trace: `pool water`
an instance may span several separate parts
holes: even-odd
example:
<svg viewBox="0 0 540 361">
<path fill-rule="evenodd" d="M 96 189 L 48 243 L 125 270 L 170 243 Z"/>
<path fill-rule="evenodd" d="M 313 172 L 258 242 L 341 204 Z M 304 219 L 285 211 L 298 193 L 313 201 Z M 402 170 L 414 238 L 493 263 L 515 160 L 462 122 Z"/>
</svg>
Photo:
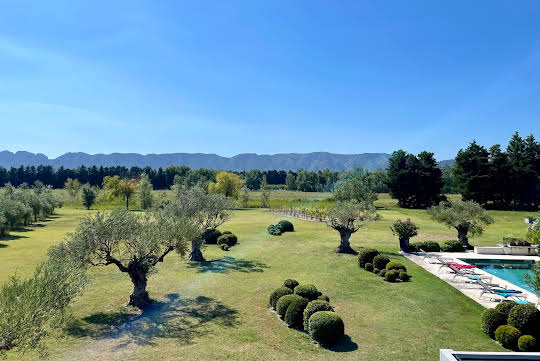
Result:
<svg viewBox="0 0 540 361">
<path fill-rule="evenodd" d="M 475 265 L 480 269 L 515 285 L 531 292 L 534 293 L 534 291 L 525 281 L 525 275 L 528 274 L 533 275 L 531 268 L 535 261 L 521 260 L 507 260 L 485 259 L 460 259 L 464 262 Z"/>
</svg>

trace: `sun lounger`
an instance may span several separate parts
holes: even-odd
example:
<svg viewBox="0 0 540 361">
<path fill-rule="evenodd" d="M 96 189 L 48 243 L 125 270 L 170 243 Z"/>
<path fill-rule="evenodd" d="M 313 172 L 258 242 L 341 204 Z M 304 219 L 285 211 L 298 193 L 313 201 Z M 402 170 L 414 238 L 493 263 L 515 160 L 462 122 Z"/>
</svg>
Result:
<svg viewBox="0 0 540 361">
<path fill-rule="evenodd" d="M 514 298 L 517 300 L 526 298 L 521 291 L 512 289 L 508 289 L 499 287 L 495 287 L 486 283 L 481 280 L 475 281 L 481 288 L 481 292 L 479 298 L 486 294 L 503 297 L 505 299 Z"/>
</svg>

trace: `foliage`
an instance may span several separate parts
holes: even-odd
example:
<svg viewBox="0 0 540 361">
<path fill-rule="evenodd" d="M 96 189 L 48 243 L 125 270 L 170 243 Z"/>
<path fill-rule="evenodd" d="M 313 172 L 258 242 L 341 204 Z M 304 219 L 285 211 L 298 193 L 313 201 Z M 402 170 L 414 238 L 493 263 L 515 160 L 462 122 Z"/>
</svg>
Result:
<svg viewBox="0 0 540 361">
<path fill-rule="evenodd" d="M 256 169 L 254 169 L 246 173 L 245 180 L 245 185 L 247 189 L 253 190 L 257 190 L 261 188 L 261 183 L 262 175 L 260 171 Z"/>
<path fill-rule="evenodd" d="M 67 178 L 66 182 L 64 183 L 64 187 L 67 191 L 71 200 L 73 201 L 77 198 L 79 193 L 81 189 L 81 184 L 78 179 Z"/>
<path fill-rule="evenodd" d="M 285 183 L 287 187 L 288 190 L 293 191 L 297 190 L 296 179 L 295 175 L 291 172 L 288 172 L 286 178 Z"/>
<path fill-rule="evenodd" d="M 535 306 L 527 304 L 524 305 L 518 304 L 511 309 L 508 315 L 508 324 L 515 327 L 520 330 L 524 334 L 533 335 L 535 336 L 540 335 L 540 312 Z"/>
<path fill-rule="evenodd" d="M 395 235 L 397 234 L 400 240 L 403 239 L 408 239 L 417 235 L 418 226 L 409 219 L 405 221 L 398 219 L 392 225 L 391 229 L 393 234 Z"/>
<path fill-rule="evenodd" d="M 153 197 L 152 190 L 153 192 L 153 187 L 147 174 L 143 173 L 139 181 L 138 186 L 139 198 L 140 204 L 140 208 L 146 210 L 152 208 L 154 202 Z"/>
<path fill-rule="evenodd" d="M 322 294 L 317 297 L 318 300 L 322 300 L 328 302 L 330 302 L 330 299 L 328 295 Z"/>
<path fill-rule="evenodd" d="M 95 189 L 88 184 L 87 184 L 83 186 L 82 191 L 82 203 L 84 207 L 88 210 L 91 208 L 94 203 L 97 196 L 97 193 Z"/>
<path fill-rule="evenodd" d="M 297 280 L 293 279 L 286 279 L 284 282 L 283 286 L 288 288 L 292 290 L 294 290 L 295 287 L 299 285 L 299 282 Z"/>
<path fill-rule="evenodd" d="M 404 271 L 400 271 L 399 274 L 398 278 L 403 282 L 408 282 L 410 279 L 410 275 L 408 275 L 408 273 Z"/>
<path fill-rule="evenodd" d="M 393 152 L 389 160 L 387 171 L 387 182 L 392 198 L 398 199 L 398 206 L 405 208 L 426 208 L 438 203 L 446 198 L 441 194 L 443 189 L 442 173 L 432 153 L 424 151 L 416 156 L 401 150 Z"/>
<path fill-rule="evenodd" d="M 276 311 L 281 318 L 283 319 L 289 306 L 293 301 L 297 300 L 302 299 L 302 297 L 296 294 L 287 294 L 279 298 L 276 304 Z"/>
<path fill-rule="evenodd" d="M 214 229 L 209 229 L 208 231 L 203 234 L 203 237 L 205 244 L 217 244 L 217 242 L 218 238 L 223 234 L 218 230 Z"/>
<path fill-rule="evenodd" d="M 372 273 L 376 274 L 377 276 L 379 274 L 380 270 L 379 268 L 373 268 Z"/>
<path fill-rule="evenodd" d="M 375 257 L 379 255 L 379 251 L 375 249 L 367 248 L 363 248 L 365 249 L 361 249 L 358 255 L 358 263 L 361 268 L 364 268 L 366 263 L 373 263 Z"/>
<path fill-rule="evenodd" d="M 518 350 L 518 341 L 521 336 L 521 332 L 516 328 L 510 325 L 502 325 L 497 328 L 495 332 L 495 339 L 504 347 L 508 349 L 514 350 Z"/>
<path fill-rule="evenodd" d="M 309 330 L 309 318 L 315 313 L 321 311 L 334 311 L 333 307 L 331 306 L 329 302 L 325 300 L 318 299 L 312 301 L 308 303 L 307 307 L 304 309 L 303 314 L 303 325 L 305 330 Z"/>
<path fill-rule="evenodd" d="M 282 234 L 282 229 L 280 225 L 279 224 L 277 225 L 270 225 L 267 230 L 270 235 L 279 236 Z"/>
<path fill-rule="evenodd" d="M 285 314 L 284 321 L 291 327 L 299 329 L 303 329 L 303 313 L 309 302 L 306 298 L 300 298 L 299 299 L 293 300 L 290 305 L 289 305 Z"/>
<path fill-rule="evenodd" d="M 505 316 L 504 323 L 502 324 L 506 324 L 507 322 L 508 317 L 509 313 L 513 307 L 517 305 L 516 302 L 509 300 L 505 300 L 500 302 L 500 303 L 496 305 L 495 310 L 496 310 L 501 313 Z"/>
<path fill-rule="evenodd" d="M 364 269 L 365 267 L 365 270 L 369 272 L 373 272 L 373 264 L 371 263 L 366 263 Z"/>
<path fill-rule="evenodd" d="M 450 240 L 445 242 L 441 248 L 442 252 L 464 252 L 465 250 L 464 244 L 456 240 Z"/>
<path fill-rule="evenodd" d="M 350 201 L 354 200 L 361 203 L 363 202 L 372 203 L 377 200 L 377 194 L 375 191 L 375 186 L 372 178 L 368 172 L 360 168 L 356 168 L 353 172 L 347 172 L 335 183 L 333 191 L 333 197 L 338 201 Z"/>
<path fill-rule="evenodd" d="M 319 295 L 317 288 L 314 285 L 310 284 L 300 284 L 294 288 L 294 293 L 309 300 L 313 300 L 317 298 Z"/>
<path fill-rule="evenodd" d="M 522 335 L 518 340 L 518 350 L 522 352 L 533 352 L 537 351 L 537 343 L 535 337 L 534 337 L 530 335 Z"/>
<path fill-rule="evenodd" d="M 531 268 L 530 273 L 525 274 L 524 280 L 533 290 L 537 297 L 540 297 L 540 264 L 536 262 Z"/>
<path fill-rule="evenodd" d="M 267 208 L 269 207 L 270 195 L 270 190 L 267 185 L 266 178 L 264 176 L 261 185 L 261 207 L 263 208 Z"/>
<path fill-rule="evenodd" d="M 276 309 L 276 304 L 281 297 L 285 295 L 292 294 L 293 292 L 291 288 L 287 287 L 282 287 L 275 289 L 271 294 L 269 300 L 269 305 L 274 309 Z"/>
<path fill-rule="evenodd" d="M 387 270 L 385 269 L 383 269 L 379 271 L 378 276 L 385 278 Z"/>
<path fill-rule="evenodd" d="M 483 311 L 481 318 L 482 330 L 491 337 L 494 338 L 495 332 L 499 326 L 506 324 L 506 317 L 503 313 L 496 309 L 487 309 Z"/>
<path fill-rule="evenodd" d="M 440 246 L 437 242 L 431 241 L 423 241 L 425 242 L 421 242 L 411 243 L 409 245 L 409 252 L 420 252 L 420 250 L 422 250 L 426 252 L 438 252 L 442 251 Z"/>
<path fill-rule="evenodd" d="M 386 264 L 386 270 L 390 271 L 391 270 L 402 270 L 406 272 L 406 267 L 401 263 L 396 261 L 392 261 Z"/>
<path fill-rule="evenodd" d="M 224 251 L 229 251 L 230 247 L 228 244 L 224 243 L 222 244 L 220 244 L 220 248 Z"/>
<path fill-rule="evenodd" d="M 210 182 L 208 186 L 208 190 L 210 193 L 214 193 L 223 194 L 225 197 L 237 199 L 240 190 L 244 184 L 244 182 L 241 177 L 233 173 L 225 171 L 219 172 L 216 177 L 216 182 Z"/>
<path fill-rule="evenodd" d="M 240 191 L 240 205 L 242 208 L 246 208 L 248 207 L 249 197 L 249 192 L 248 188 L 249 187 L 243 186 Z"/>
<path fill-rule="evenodd" d="M 103 178 L 103 187 L 108 197 L 112 198 L 117 197 L 121 197 L 125 200 L 126 204 L 126 210 L 130 209 L 129 208 L 129 199 L 137 190 L 138 185 L 136 179 L 123 179 L 118 176 L 107 176 Z"/>
<path fill-rule="evenodd" d="M 278 224 L 281 228 L 281 231 L 284 232 L 294 232 L 294 228 L 293 224 L 289 221 L 285 220 L 282 220 L 278 222 Z"/>
<path fill-rule="evenodd" d="M 341 339 L 344 334 L 344 325 L 342 320 L 337 313 L 330 311 L 317 311 L 309 318 L 308 325 L 309 333 L 314 340 L 325 346 L 331 346 Z"/>
<path fill-rule="evenodd" d="M 388 270 L 387 268 L 387 270 L 384 277 L 385 277 L 385 280 L 389 282 L 397 282 L 399 278 L 400 270 L 395 269 L 391 270 Z"/>
<path fill-rule="evenodd" d="M 230 247 L 234 246 L 237 242 L 237 236 L 231 233 L 232 234 L 222 234 L 219 238 L 218 236 L 217 243 L 219 245 L 225 244 L 228 245 Z"/>
</svg>

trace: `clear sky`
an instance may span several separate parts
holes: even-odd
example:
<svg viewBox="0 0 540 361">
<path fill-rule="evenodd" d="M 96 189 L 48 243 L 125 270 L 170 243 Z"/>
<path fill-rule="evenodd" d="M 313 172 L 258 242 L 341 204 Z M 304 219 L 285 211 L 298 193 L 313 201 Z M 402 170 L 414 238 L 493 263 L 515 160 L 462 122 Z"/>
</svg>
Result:
<svg viewBox="0 0 540 361">
<path fill-rule="evenodd" d="M 127 152 L 150 153 L 187 152 L 215 153 L 227 156 L 245 152 L 264 153 L 327 151 L 341 153 L 390 152 L 400 147 L 415 153 L 425 149 L 433 151 L 439 159 L 448 159 L 474 139 L 485 145 L 507 142 L 513 132 L 540 135 L 540 1 L 432 1 L 313 1 L 278 0 L 214 1 L 46 1 L 0 0 L 0 149 L 40 152 L 53 157 L 72 150 L 93 153 Z"/>
</svg>

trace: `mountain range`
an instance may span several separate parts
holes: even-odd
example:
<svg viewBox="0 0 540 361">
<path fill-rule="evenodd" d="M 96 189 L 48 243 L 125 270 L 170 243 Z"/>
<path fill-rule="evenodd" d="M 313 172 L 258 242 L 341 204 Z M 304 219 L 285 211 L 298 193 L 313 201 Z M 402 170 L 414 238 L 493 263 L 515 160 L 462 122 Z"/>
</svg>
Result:
<svg viewBox="0 0 540 361">
<path fill-rule="evenodd" d="M 327 168 L 331 170 L 349 170 L 359 167 L 370 170 L 382 169 L 386 168 L 390 154 L 384 153 L 338 154 L 323 152 L 301 153 L 287 153 L 268 155 L 260 155 L 252 153 L 245 153 L 230 157 L 225 157 L 213 154 L 188 153 L 150 154 L 145 155 L 134 153 L 90 154 L 80 152 L 66 153 L 56 158 L 49 158 L 41 153 L 32 153 L 24 151 L 12 152 L 3 150 L 0 154 L 0 166 L 6 168 L 24 166 L 50 165 L 56 168 L 62 166 L 66 168 L 75 168 L 81 166 L 123 166 L 130 167 L 134 166 L 141 167 L 149 166 L 153 168 L 166 167 L 172 165 L 186 165 L 193 169 L 204 168 L 239 171 L 255 169 L 264 170 L 319 170 Z M 446 163 L 450 161 L 442 161 Z"/>
</svg>

